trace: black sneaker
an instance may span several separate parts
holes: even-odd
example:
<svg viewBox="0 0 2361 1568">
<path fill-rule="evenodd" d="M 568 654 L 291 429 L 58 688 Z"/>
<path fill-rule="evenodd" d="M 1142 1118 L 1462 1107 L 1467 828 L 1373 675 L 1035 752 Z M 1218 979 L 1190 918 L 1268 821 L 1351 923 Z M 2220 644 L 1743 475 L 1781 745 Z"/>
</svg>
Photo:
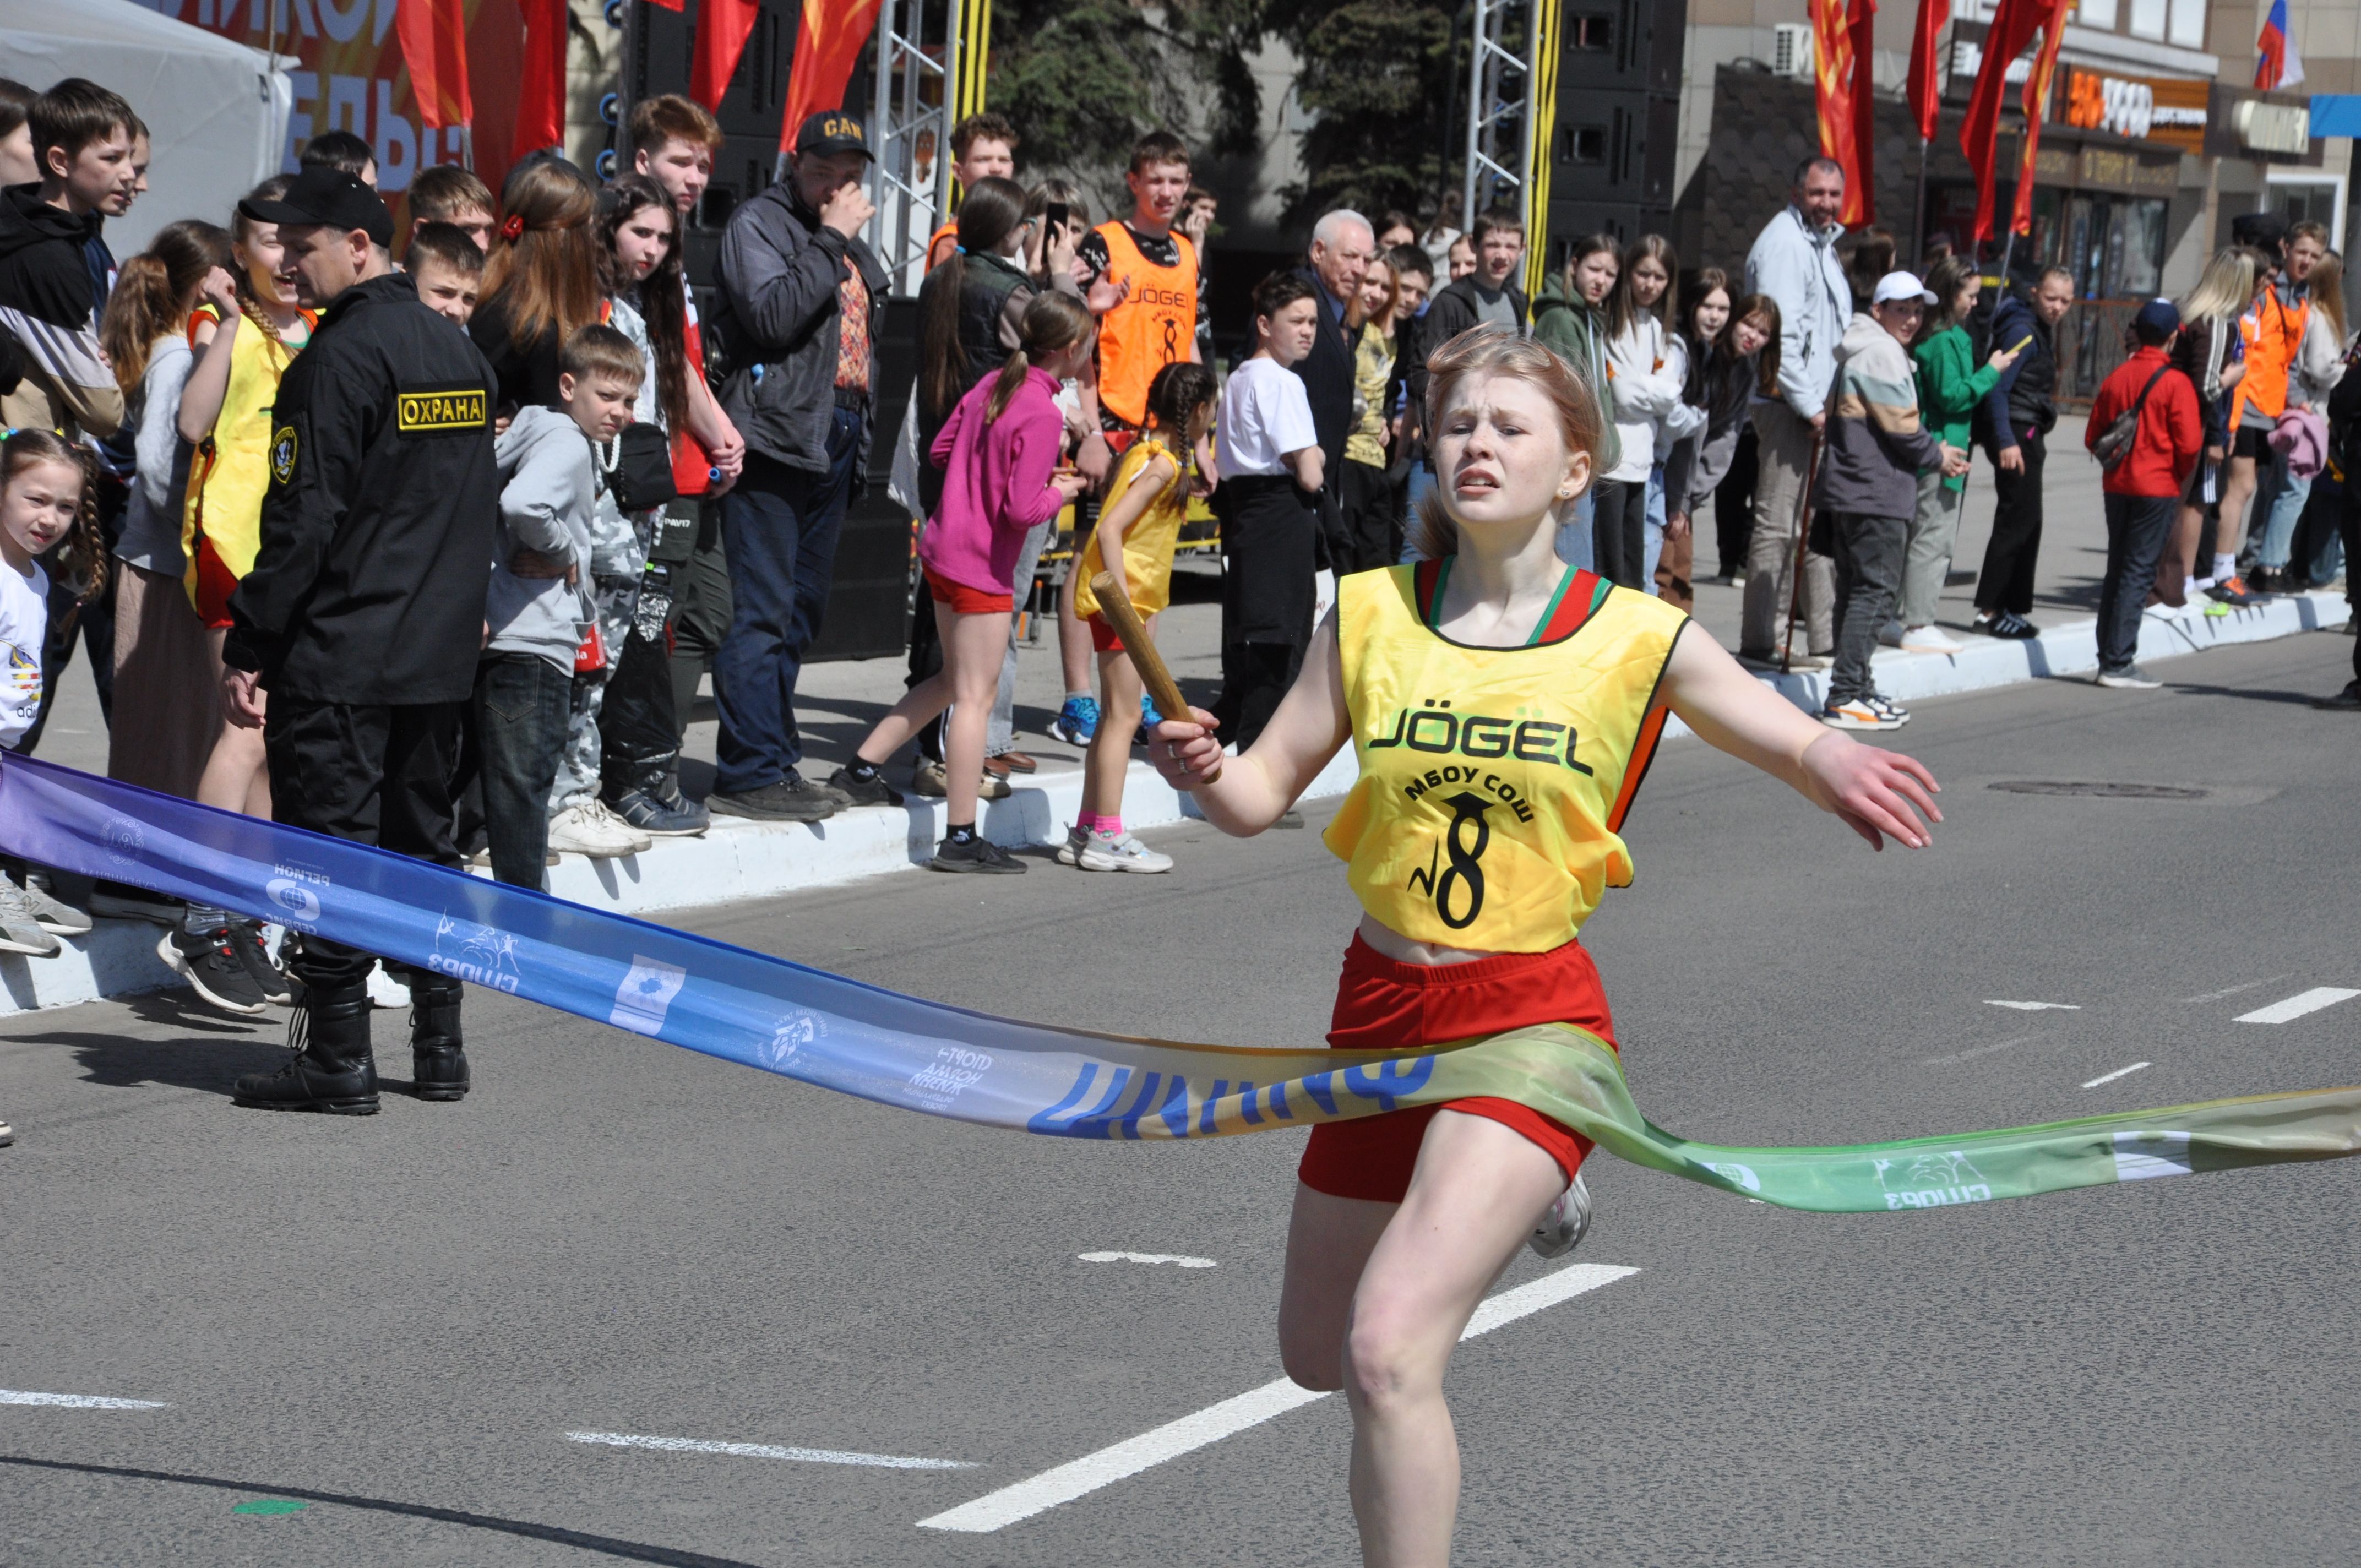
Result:
<svg viewBox="0 0 2361 1568">
<path fill-rule="evenodd" d="M 1992 616 L 1989 621 L 1980 628 L 1986 635 L 2002 640 L 2030 640 L 2038 636 L 2038 629 L 2026 619 L 2013 612 L 2000 611 Z"/>
<path fill-rule="evenodd" d="M 191 983 L 200 998 L 210 1005 L 237 1015 L 255 1015 L 266 1012 L 270 1003 L 239 956 L 228 927 L 200 936 L 178 928 L 167 933 L 158 946 L 159 956 Z"/>
<path fill-rule="evenodd" d="M 2333 696 L 2311 699 L 2315 708 L 2338 711 L 2361 712 L 2361 680 L 2355 680 Z"/>
<path fill-rule="evenodd" d="M 779 781 L 753 790 L 735 793 L 712 793 L 706 803 L 714 812 L 749 818 L 808 822 L 826 819 L 838 809 L 836 796 L 792 774 Z"/>
<path fill-rule="evenodd" d="M 826 787 L 846 795 L 854 806 L 900 806 L 905 802 L 902 795 L 884 781 L 882 774 L 874 773 L 865 781 L 856 778 L 848 768 L 839 767 L 829 778 Z"/>
<path fill-rule="evenodd" d="M 669 800 L 642 790 L 630 790 L 614 802 L 610 809 L 631 827 L 652 837 L 697 836 L 706 832 L 710 825 L 710 812 L 704 806 L 680 796 Z"/>
<path fill-rule="evenodd" d="M 264 940 L 259 921 L 234 921 L 227 930 L 233 948 L 266 1001 L 276 1005 L 288 1005 L 292 1000 L 292 984 L 286 973 L 272 960 Z"/>
<path fill-rule="evenodd" d="M 941 841 L 928 865 L 932 870 L 950 872 L 974 872 L 993 874 L 1023 874 L 1027 868 L 997 845 L 979 835 L 963 843 L 947 838 Z"/>
</svg>

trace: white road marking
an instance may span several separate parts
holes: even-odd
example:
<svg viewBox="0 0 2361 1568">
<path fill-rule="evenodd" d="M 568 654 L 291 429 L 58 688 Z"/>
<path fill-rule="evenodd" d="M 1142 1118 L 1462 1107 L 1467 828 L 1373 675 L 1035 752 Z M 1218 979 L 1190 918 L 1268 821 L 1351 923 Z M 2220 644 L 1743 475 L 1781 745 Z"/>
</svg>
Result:
<svg viewBox="0 0 2361 1568">
<path fill-rule="evenodd" d="M 673 1437 L 570 1431 L 565 1434 L 569 1441 L 614 1446 L 793 1461 L 818 1464 L 920 1470 L 951 1470 L 977 1467 L 972 1462 L 900 1456 Z"/>
<path fill-rule="evenodd" d="M 2114 1070 L 2081 1085 L 2085 1089 L 2092 1089 L 2123 1078 L 2150 1066 L 2150 1062 L 2143 1061 Z"/>
<path fill-rule="evenodd" d="M 1218 1266 L 1213 1259 L 1178 1255 L 1148 1254 L 1124 1251 L 1099 1251 L 1078 1255 L 1078 1260 L 1099 1263 L 1115 1262 L 1127 1262 L 1145 1265 L 1173 1264 L 1184 1268 L 1195 1269 L 1214 1267 Z"/>
<path fill-rule="evenodd" d="M 972 1533 L 993 1532 L 1329 1396 L 1282 1378 L 917 1522 L 917 1527 Z M 1638 1272 L 1632 1267 L 1576 1264 L 1481 1302 L 1461 1339 L 1469 1339 Z"/>
<path fill-rule="evenodd" d="M 2289 977 L 2284 973 L 2228 987 L 2185 1000 L 2184 1004 L 2197 1004 L 2219 1000 Z"/>
<path fill-rule="evenodd" d="M 2316 987 L 2240 1016 L 2234 1021 L 2244 1023 L 2278 1024 L 2284 1023 L 2361 995 L 2361 990 L 2334 987 Z"/>
<path fill-rule="evenodd" d="M 0 1389 L 0 1405 L 44 1406 L 80 1409 L 148 1409 L 171 1408 L 167 1402 L 69 1394 Z"/>
<path fill-rule="evenodd" d="M 2081 1004 L 2070 1004 L 2047 1002 L 1988 999 L 1984 1004 L 2022 1011 L 2063 1010 L 2081 1010 Z"/>
</svg>

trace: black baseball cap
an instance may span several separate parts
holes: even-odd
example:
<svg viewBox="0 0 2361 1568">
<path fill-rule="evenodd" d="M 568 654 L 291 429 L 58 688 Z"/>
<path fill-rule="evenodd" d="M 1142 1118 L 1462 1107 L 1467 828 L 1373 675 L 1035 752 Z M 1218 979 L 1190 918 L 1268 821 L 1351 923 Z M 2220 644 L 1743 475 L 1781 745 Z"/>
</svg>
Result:
<svg viewBox="0 0 2361 1568">
<path fill-rule="evenodd" d="M 2238 215 L 2233 222 L 2234 242 L 2275 250 L 2287 237 L 2290 226 L 2287 218 L 2279 213 L 2267 211 Z"/>
<path fill-rule="evenodd" d="M 859 116 L 846 110 L 818 112 L 807 117 L 798 131 L 794 149 L 798 156 L 852 152 L 873 160 L 874 155 L 866 144 L 864 126 Z"/>
<path fill-rule="evenodd" d="M 349 172 L 324 166 L 304 169 L 294 178 L 283 196 L 276 200 L 241 200 L 237 210 L 252 220 L 285 225 L 327 225 L 342 231 L 363 230 L 379 246 L 390 246 L 393 227 L 391 214 L 378 192 Z"/>
</svg>

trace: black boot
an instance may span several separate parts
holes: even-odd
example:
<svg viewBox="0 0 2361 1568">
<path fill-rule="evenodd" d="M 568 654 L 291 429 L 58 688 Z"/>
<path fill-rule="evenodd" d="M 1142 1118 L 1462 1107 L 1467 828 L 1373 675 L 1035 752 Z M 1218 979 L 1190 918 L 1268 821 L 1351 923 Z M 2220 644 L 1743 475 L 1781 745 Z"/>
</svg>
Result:
<svg viewBox="0 0 2361 1568">
<path fill-rule="evenodd" d="M 279 1110 L 319 1110 L 339 1114 L 376 1114 L 379 1108 L 375 1066 L 369 1046 L 369 1001 L 365 984 L 308 989 L 290 1020 L 289 1043 L 297 1054 L 278 1072 L 241 1075 L 235 1086 L 236 1104 Z"/>
<path fill-rule="evenodd" d="M 463 984 L 454 977 L 417 969 L 411 975 L 412 1012 L 411 1016 L 414 1096 L 423 1101 L 455 1102 L 464 1098 L 470 1087 L 469 1067 L 463 1048 L 460 1018 Z"/>
</svg>

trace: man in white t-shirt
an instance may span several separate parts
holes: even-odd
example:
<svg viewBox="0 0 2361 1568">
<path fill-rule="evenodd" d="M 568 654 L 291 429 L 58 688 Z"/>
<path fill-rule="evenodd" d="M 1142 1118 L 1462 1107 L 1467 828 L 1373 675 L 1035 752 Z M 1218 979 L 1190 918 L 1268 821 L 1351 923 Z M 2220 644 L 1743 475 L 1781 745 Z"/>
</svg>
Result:
<svg viewBox="0 0 2361 1568">
<path fill-rule="evenodd" d="M 1224 736 L 1243 750 L 1258 735 L 1296 676 L 1312 637 L 1319 525 L 1317 509 L 1325 465 L 1304 383 L 1290 367 L 1312 351 L 1321 303 L 1312 283 L 1297 273 L 1268 277 L 1255 291 L 1257 350 L 1227 380 L 1219 421 L 1216 456 L 1221 483 L 1214 493 L 1225 562 L 1223 606 L 1224 690 L 1213 707 Z"/>
</svg>

